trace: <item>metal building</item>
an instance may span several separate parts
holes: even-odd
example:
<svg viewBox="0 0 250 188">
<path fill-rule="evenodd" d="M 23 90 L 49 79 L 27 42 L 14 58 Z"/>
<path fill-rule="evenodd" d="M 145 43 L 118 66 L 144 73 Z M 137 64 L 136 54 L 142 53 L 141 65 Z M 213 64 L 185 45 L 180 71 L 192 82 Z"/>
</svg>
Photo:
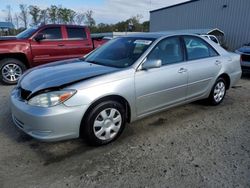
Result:
<svg viewBox="0 0 250 188">
<path fill-rule="evenodd" d="M 167 7 L 151 11 L 150 14 L 150 32 L 160 31 L 173 30 L 196 29 L 213 28 L 218 28 L 225 33 L 225 44 L 230 50 L 234 50 L 245 44 L 250 42 L 250 0 L 192 0 L 190 1 Z"/>
</svg>

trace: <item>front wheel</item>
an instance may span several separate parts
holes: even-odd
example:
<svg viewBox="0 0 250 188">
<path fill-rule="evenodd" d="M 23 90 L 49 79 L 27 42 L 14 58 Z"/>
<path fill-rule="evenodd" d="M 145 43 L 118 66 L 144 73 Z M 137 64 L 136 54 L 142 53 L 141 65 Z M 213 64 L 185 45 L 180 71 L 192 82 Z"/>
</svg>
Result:
<svg viewBox="0 0 250 188">
<path fill-rule="evenodd" d="M 26 69 L 25 65 L 20 61 L 16 59 L 12 58 L 6 58 L 0 61 L 0 81 L 5 84 L 15 84 L 17 83 L 19 79 Z"/>
<path fill-rule="evenodd" d="M 123 130 L 125 126 L 126 113 L 123 106 L 119 103 L 115 101 L 106 101 L 101 103 L 96 106 L 88 113 L 87 117 L 83 122 L 82 133 L 87 142 L 91 145 L 102 145 L 107 144 L 115 140 L 119 137 Z"/>
<path fill-rule="evenodd" d="M 218 78 L 215 83 L 211 91 L 210 95 L 208 99 L 208 102 L 212 105 L 219 105 L 223 100 L 226 94 L 226 83 L 224 79 L 222 78 Z"/>
</svg>

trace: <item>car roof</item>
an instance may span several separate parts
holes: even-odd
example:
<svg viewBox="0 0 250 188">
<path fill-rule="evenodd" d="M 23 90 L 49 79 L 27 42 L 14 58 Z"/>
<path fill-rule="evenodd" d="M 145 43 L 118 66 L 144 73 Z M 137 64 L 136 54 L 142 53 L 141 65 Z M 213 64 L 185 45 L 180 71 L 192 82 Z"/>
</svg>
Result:
<svg viewBox="0 0 250 188">
<path fill-rule="evenodd" d="M 180 35 L 184 35 L 197 36 L 199 35 L 194 34 L 179 32 L 175 32 L 177 31 L 173 32 L 169 31 L 170 32 L 154 32 L 142 33 L 130 34 L 122 37 L 136 37 L 140 38 L 138 37 L 145 38 L 152 38 L 157 39 L 163 37 L 173 36 Z"/>
</svg>

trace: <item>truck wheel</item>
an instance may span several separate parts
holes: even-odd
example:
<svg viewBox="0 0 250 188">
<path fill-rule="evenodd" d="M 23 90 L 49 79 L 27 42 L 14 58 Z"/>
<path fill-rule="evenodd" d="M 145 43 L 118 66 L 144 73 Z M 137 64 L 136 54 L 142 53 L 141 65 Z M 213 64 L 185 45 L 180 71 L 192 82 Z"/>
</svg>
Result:
<svg viewBox="0 0 250 188">
<path fill-rule="evenodd" d="M 18 81 L 20 77 L 26 69 L 26 66 L 19 60 L 12 58 L 6 58 L 0 61 L 0 81 L 5 84 L 11 85 L 12 84 L 16 84 Z"/>
</svg>

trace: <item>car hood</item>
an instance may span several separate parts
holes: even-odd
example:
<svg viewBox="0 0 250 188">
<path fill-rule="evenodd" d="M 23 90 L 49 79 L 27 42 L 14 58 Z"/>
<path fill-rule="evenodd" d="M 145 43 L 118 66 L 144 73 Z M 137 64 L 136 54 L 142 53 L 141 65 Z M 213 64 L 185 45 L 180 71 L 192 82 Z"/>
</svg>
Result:
<svg viewBox="0 0 250 188">
<path fill-rule="evenodd" d="M 52 63 L 34 68 L 27 71 L 21 78 L 18 85 L 23 89 L 31 92 L 31 95 L 42 90 L 57 88 L 62 88 L 69 85 L 85 80 L 113 72 L 120 70 L 117 68 L 109 67 L 85 62 L 79 59 L 75 59 L 71 60 L 60 61 L 55 63 Z"/>
</svg>

